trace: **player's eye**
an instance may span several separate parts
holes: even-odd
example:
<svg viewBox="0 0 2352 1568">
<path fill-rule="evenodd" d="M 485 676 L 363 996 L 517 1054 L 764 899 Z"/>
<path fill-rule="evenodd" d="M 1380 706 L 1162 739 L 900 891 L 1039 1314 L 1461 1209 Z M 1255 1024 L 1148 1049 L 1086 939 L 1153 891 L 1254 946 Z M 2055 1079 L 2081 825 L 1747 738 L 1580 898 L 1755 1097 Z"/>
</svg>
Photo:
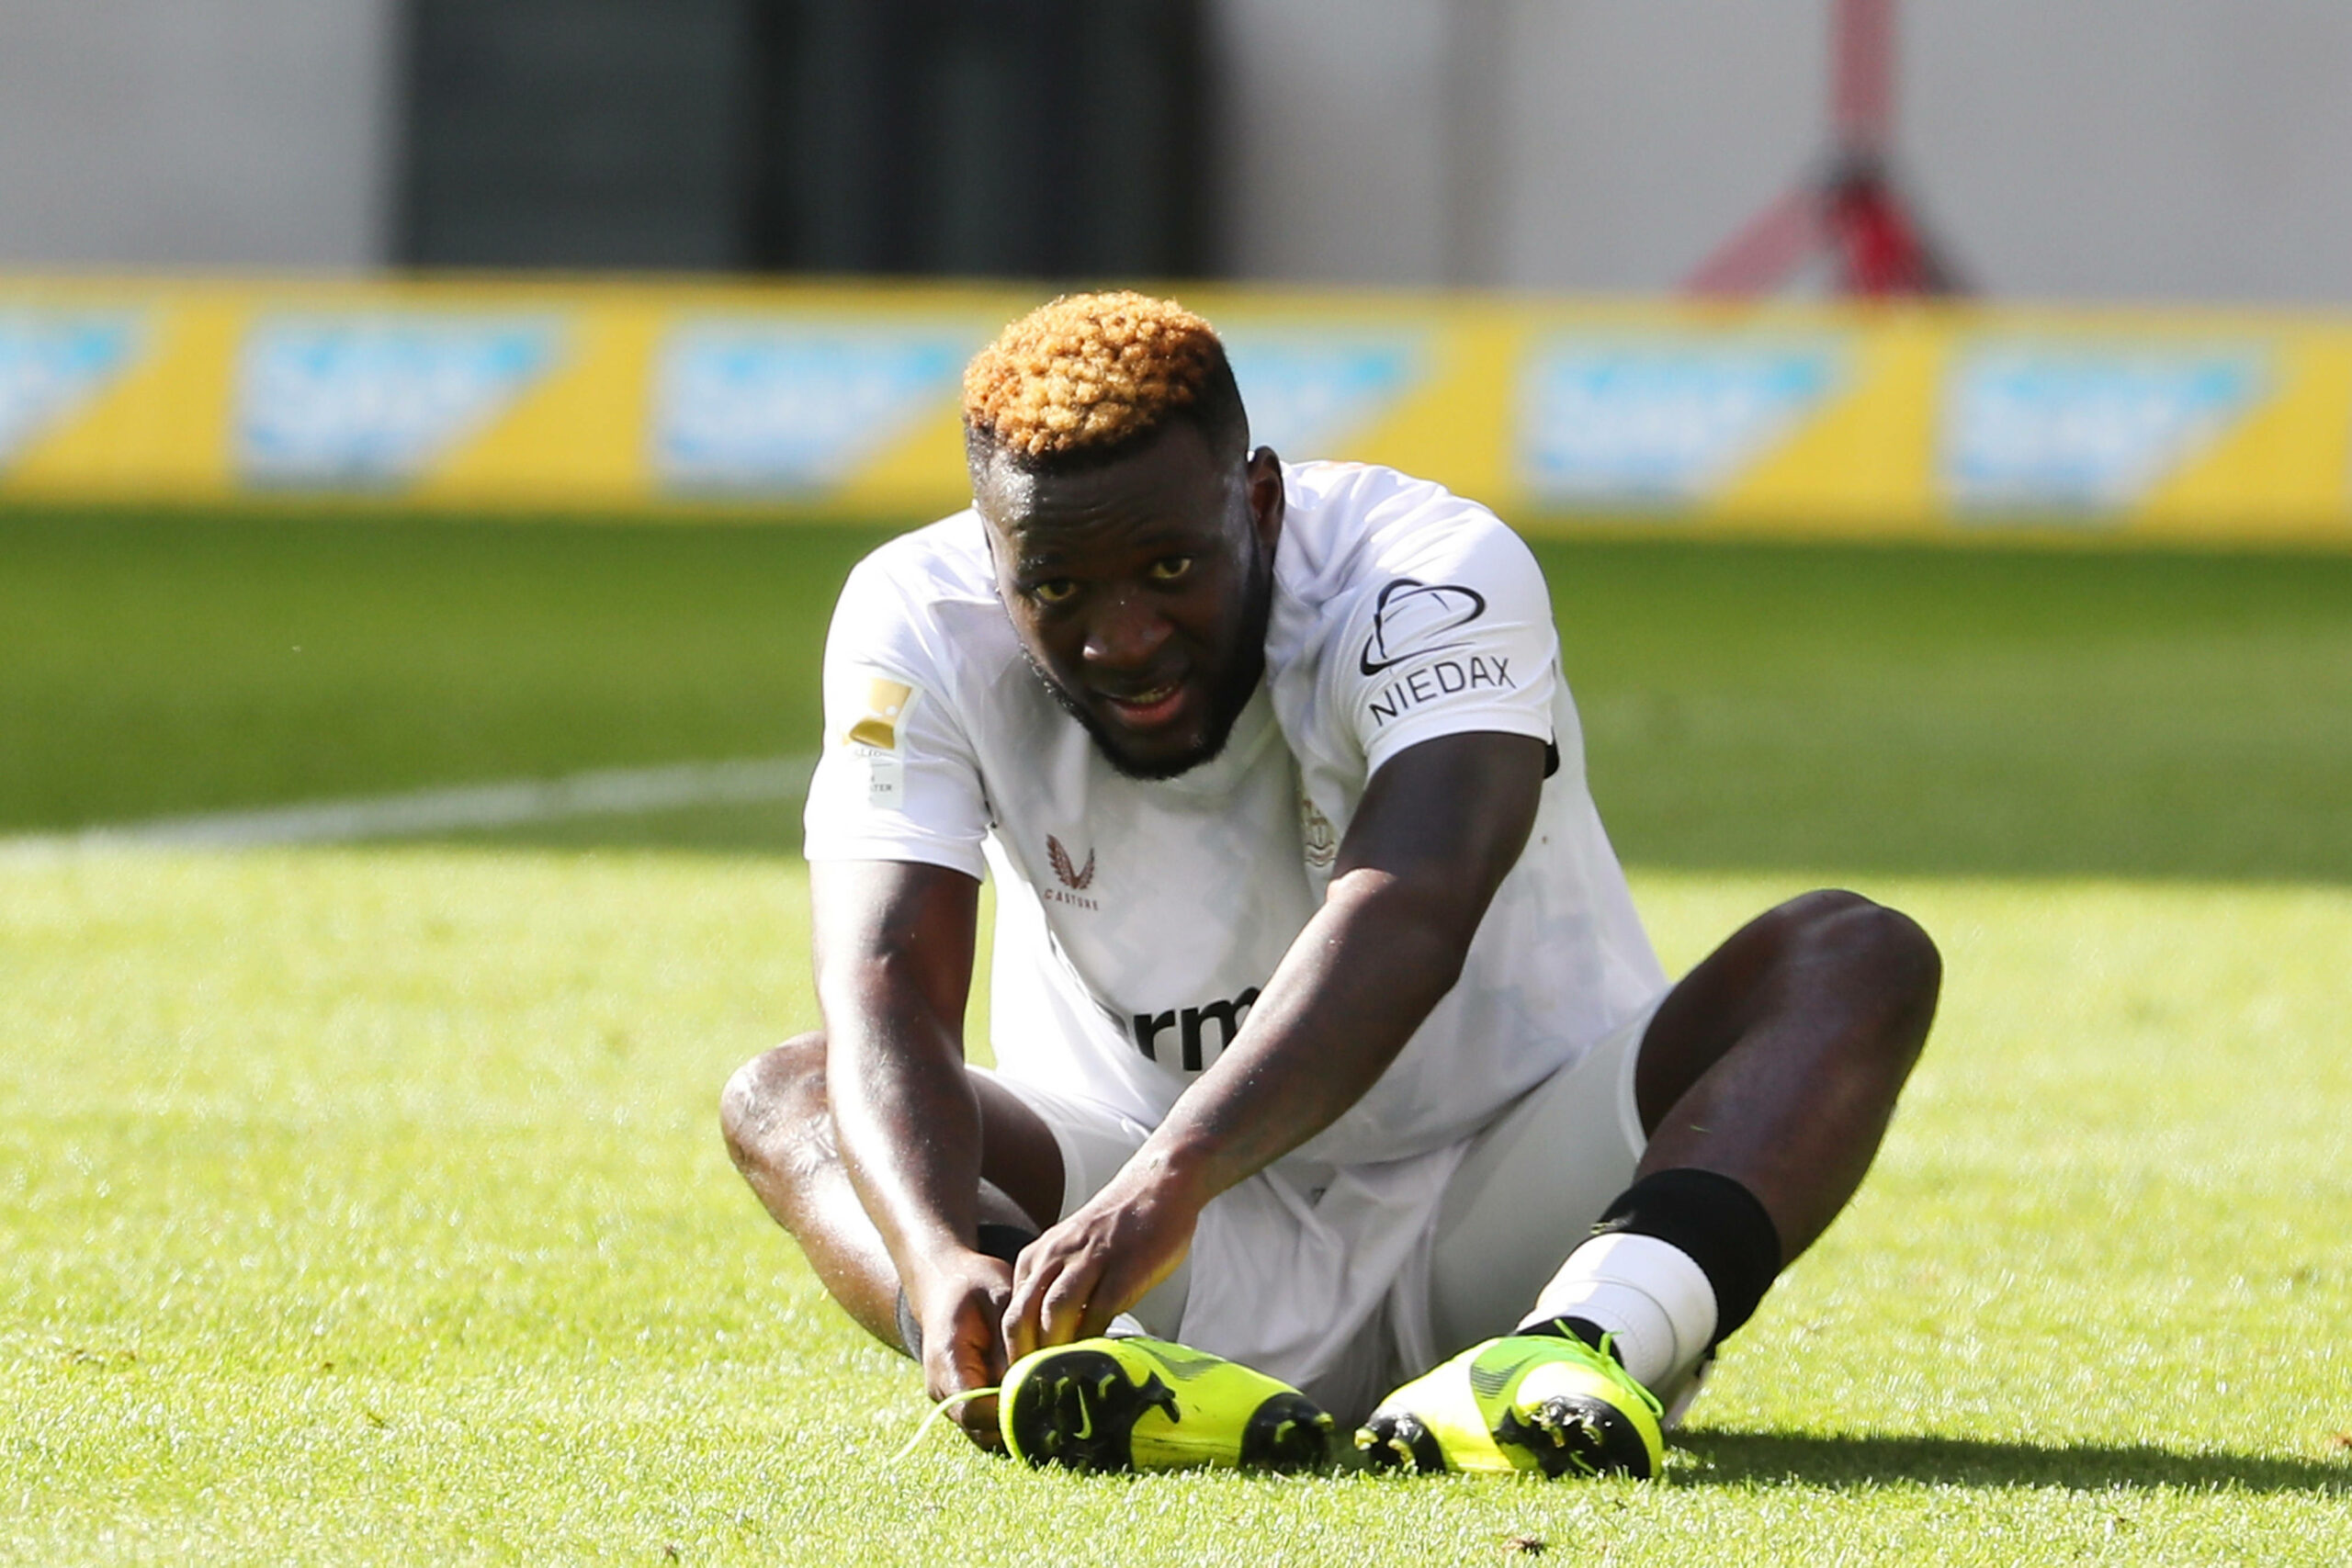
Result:
<svg viewBox="0 0 2352 1568">
<path fill-rule="evenodd" d="M 1153 562 L 1148 569 L 1148 574 L 1156 582 L 1176 582 L 1188 575 L 1194 563 L 1194 558 L 1188 556 L 1171 556 Z"/>
<path fill-rule="evenodd" d="M 1030 595 L 1041 604 L 1050 605 L 1065 603 L 1074 595 L 1077 585 L 1069 579 L 1053 579 L 1037 582 L 1029 589 Z"/>
</svg>

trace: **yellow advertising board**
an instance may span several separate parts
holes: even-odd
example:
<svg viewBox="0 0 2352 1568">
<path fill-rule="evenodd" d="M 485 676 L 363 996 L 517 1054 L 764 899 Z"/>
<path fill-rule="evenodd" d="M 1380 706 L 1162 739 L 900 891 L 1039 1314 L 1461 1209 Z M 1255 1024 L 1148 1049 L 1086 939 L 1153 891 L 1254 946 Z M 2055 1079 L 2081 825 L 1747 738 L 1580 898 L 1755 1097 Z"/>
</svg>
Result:
<svg viewBox="0 0 2352 1568">
<path fill-rule="evenodd" d="M 1288 456 L 1364 458 L 1442 480 L 1535 532 L 1597 527 L 1863 536 L 2177 538 L 2352 543 L 2352 318 L 2247 312 L 2046 310 L 1944 304 L 1864 307 L 1202 288 L 1182 291 L 1226 335 L 1258 438 Z M 956 400 L 963 361 L 1039 290 L 978 286 L 667 284 L 452 278 L 386 281 L 0 279 L 0 498 L 187 503 L 331 497 L 467 510 L 914 518 L 955 509 L 966 494 Z"/>
</svg>

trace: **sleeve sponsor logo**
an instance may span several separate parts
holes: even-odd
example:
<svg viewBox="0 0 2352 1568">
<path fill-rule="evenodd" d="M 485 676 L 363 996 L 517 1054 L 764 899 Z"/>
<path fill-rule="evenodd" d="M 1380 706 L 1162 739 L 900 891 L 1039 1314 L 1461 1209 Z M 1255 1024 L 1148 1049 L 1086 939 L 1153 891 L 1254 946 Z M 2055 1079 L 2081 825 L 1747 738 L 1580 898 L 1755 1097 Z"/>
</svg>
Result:
<svg viewBox="0 0 2352 1568">
<path fill-rule="evenodd" d="M 1373 628 L 1360 655 L 1360 672 L 1370 677 L 1403 661 L 1468 646 L 1465 640 L 1443 640 L 1484 615 L 1487 604 L 1483 595 L 1465 586 L 1447 584 L 1429 585 L 1413 579 L 1397 579 L 1387 583 L 1379 592 Z"/>
<path fill-rule="evenodd" d="M 1426 584 L 1411 579 L 1396 579 L 1383 588 L 1376 605 L 1374 626 L 1360 654 L 1359 666 L 1364 676 L 1375 676 L 1400 664 L 1412 663 L 1415 668 L 1388 681 L 1371 699 L 1370 712 L 1375 725 L 1384 725 L 1434 700 L 1475 690 L 1501 691 L 1517 689 L 1508 656 L 1492 652 L 1464 653 L 1472 639 L 1455 636 L 1485 615 L 1487 602 L 1476 591 L 1459 584 Z"/>
<path fill-rule="evenodd" d="M 2117 510 L 2132 504 L 2227 432 L 2267 389 L 2267 356 L 2259 347 L 2176 350 L 2136 346 L 1993 341 L 1961 355 L 1947 382 L 1942 436 L 1942 480 L 1954 503 L 1973 510 Z"/>
<path fill-rule="evenodd" d="M 135 319 L 127 314 L 87 315 L 32 310 L 0 310 L 0 465 L 73 414 L 126 369 L 136 349 Z"/>
<path fill-rule="evenodd" d="M 560 333 L 557 323 L 542 319 L 483 319 L 409 312 L 380 312 L 348 316 L 268 315 L 255 325 L 243 342 L 237 390 L 237 432 L 241 469 L 251 481 L 288 487 L 378 488 L 411 482 L 458 444 L 487 428 L 554 365 Z"/>
<path fill-rule="evenodd" d="M 1413 710 L 1442 698 L 1475 690 L 1503 691 L 1517 689 L 1508 658 L 1494 654 L 1480 654 L 1459 658 L 1441 657 L 1390 682 L 1372 697 L 1369 711 L 1376 726 L 1383 726 Z"/>
</svg>

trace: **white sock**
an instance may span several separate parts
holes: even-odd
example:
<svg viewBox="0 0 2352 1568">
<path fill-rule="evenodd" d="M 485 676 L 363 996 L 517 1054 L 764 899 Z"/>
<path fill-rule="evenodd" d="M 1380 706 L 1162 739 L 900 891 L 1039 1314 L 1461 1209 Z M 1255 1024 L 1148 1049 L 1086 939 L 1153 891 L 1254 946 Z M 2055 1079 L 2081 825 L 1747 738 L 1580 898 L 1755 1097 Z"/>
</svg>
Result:
<svg viewBox="0 0 2352 1568">
<path fill-rule="evenodd" d="M 1539 1295 L 1534 1311 L 1520 1325 L 1524 1328 L 1571 1316 L 1588 1321 L 1613 1337 L 1612 1347 L 1634 1380 L 1654 1390 L 1697 1361 L 1712 1337 L 1717 1319 L 1717 1303 L 1705 1273 L 1689 1255 L 1663 1240 L 1641 1235 L 1611 1234 L 1589 1238 L 1575 1250 Z"/>
<path fill-rule="evenodd" d="M 1148 1331 L 1133 1314 L 1123 1313 L 1116 1315 L 1105 1328 L 1103 1337 L 1112 1338 L 1149 1337 Z"/>
</svg>

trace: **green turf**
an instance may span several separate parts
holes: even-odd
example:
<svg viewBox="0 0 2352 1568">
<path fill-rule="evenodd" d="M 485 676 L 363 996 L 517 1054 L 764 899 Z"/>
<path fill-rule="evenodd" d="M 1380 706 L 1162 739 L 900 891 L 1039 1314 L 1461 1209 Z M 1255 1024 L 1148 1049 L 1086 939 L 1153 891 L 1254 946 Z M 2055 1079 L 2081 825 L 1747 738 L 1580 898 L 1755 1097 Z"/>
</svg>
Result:
<svg viewBox="0 0 2352 1568">
<path fill-rule="evenodd" d="M 880 536 L 840 529 L 371 520 L 345 516 L 46 513 L 0 511 L 0 829 L 76 826 L 146 816 L 672 761 L 774 755 L 812 749 L 817 728 L 814 671 L 832 600 L 850 565 Z"/>
<path fill-rule="evenodd" d="M 2124 874 L 2298 881 L 2352 879 L 2352 558 L 1702 546 L 1669 540 L 1542 545 L 1560 611 L 1566 667 L 1586 715 L 1597 796 L 1629 860 L 1696 868 L 1841 865 L 1886 872 Z M 646 762 L 804 751 L 815 745 L 815 657 L 832 595 L 849 563 L 883 536 L 871 530 L 733 526 L 62 514 L 0 513 L 0 830 L 68 827 L 158 814 Z M 541 829 L 540 840 L 792 848 L 789 806 Z"/>
<path fill-rule="evenodd" d="M 0 865 L 0 1135 L 10 1247 L 0 1299 L 0 1560 L 531 1561 L 1451 1563 L 1502 1561 L 1512 1538 L 1539 1539 L 1563 1560 L 1634 1563 L 2339 1563 L 2352 1533 L 2352 1369 L 2343 1109 L 2352 1099 L 2335 991 L 2352 964 L 2352 892 L 1928 879 L 1871 884 L 1943 935 L 1952 978 L 1938 1037 L 1863 1197 L 1730 1350 L 1664 1485 L 1030 1476 L 940 1433 L 900 1469 L 885 1464 L 923 1410 L 907 1367 L 849 1328 L 728 1169 L 712 1124 L 715 1088 L 735 1061 L 809 1019 L 801 876 L 790 861 L 662 852 L 381 849 L 215 857 L 86 856 Z M 1681 963 L 1792 880 L 1651 873 L 1636 887 L 1668 956 Z"/>
</svg>

